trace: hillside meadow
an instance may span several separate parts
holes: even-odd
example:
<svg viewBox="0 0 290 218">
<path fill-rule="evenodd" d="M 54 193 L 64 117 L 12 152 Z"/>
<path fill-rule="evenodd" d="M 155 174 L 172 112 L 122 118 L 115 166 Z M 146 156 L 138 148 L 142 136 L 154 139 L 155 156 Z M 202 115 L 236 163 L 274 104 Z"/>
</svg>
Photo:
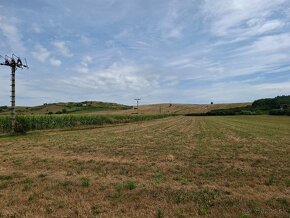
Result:
<svg viewBox="0 0 290 218">
<path fill-rule="evenodd" d="M 239 103 L 217 104 L 175 104 L 166 103 L 162 104 L 158 104 L 140 105 L 139 108 L 139 113 L 142 114 L 178 114 L 199 113 L 205 113 L 212 110 L 221 109 L 226 109 L 238 107 L 244 107 L 252 104 L 250 103 Z M 100 114 L 136 114 L 137 112 L 136 106 L 135 106 L 130 109 L 122 110 L 99 111 L 93 112 L 91 113 Z"/>
<path fill-rule="evenodd" d="M 137 114 L 136 106 L 131 106 L 113 103 L 90 101 L 83 102 L 77 102 L 57 103 L 45 104 L 37 106 L 31 107 L 17 107 L 17 114 L 22 115 L 32 115 L 73 114 L 102 114 L 108 115 L 106 114 L 126 115 Z M 241 103 L 219 104 L 168 104 L 162 104 L 140 105 L 139 108 L 139 114 L 176 114 L 199 113 L 203 113 L 207 112 L 211 110 L 220 109 L 225 109 L 237 107 L 242 107 L 250 105 L 252 103 Z M 10 115 L 10 108 L 6 106 L 2 106 L 0 109 L 0 115 Z"/>
<path fill-rule="evenodd" d="M 29 132 L 25 135 L 11 137 L 6 135 L 0 136 L 0 217 L 242 217 L 290 217 L 290 211 L 290 117 L 270 116 L 198 117 L 175 116 L 159 119 L 132 123 L 114 124 Z"/>
</svg>

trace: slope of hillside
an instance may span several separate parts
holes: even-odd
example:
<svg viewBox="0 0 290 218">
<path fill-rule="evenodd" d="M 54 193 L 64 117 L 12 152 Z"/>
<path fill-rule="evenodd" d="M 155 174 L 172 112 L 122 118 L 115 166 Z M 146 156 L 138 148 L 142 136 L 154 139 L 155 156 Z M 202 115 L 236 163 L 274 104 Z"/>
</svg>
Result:
<svg viewBox="0 0 290 218">
<path fill-rule="evenodd" d="M 131 106 L 124 105 L 113 103 L 102 102 L 92 101 L 87 101 L 83 102 L 74 102 L 62 103 L 64 102 L 59 103 L 45 104 L 39 106 L 31 107 L 17 107 L 17 114 L 24 115 L 50 114 L 60 114 L 65 113 L 63 114 L 84 113 L 90 113 L 98 111 L 117 110 L 124 110 L 132 108 Z M 6 106 L 2 106 L 1 108 L 0 106 L 0 113 L 1 115 L 5 115 L 10 113 L 10 109 Z"/>
<path fill-rule="evenodd" d="M 137 114 L 137 109 L 136 107 L 113 103 L 100 102 L 92 101 L 87 101 L 83 102 L 73 103 L 75 102 L 62 103 L 44 104 L 39 106 L 31 107 L 17 107 L 17 114 L 21 115 L 25 115 L 62 114 L 128 114 Z M 220 104 L 171 104 L 167 103 L 163 104 L 139 105 L 139 114 L 176 114 L 199 113 L 204 113 L 212 110 L 219 109 L 225 109 L 237 107 L 241 107 L 251 105 L 251 103 L 242 103 Z M 10 108 L 3 106 L 5 107 L 0 107 L 0 115 L 6 115 L 10 113 Z"/>
<path fill-rule="evenodd" d="M 176 114 L 198 113 L 202 113 L 207 112 L 211 110 L 218 109 L 224 109 L 236 107 L 240 107 L 244 106 L 251 105 L 251 103 L 232 103 L 230 104 L 178 104 L 160 104 L 144 105 L 140 105 L 139 108 L 139 114 L 171 114 L 169 113 Z M 127 110 L 105 111 L 94 112 L 94 113 L 101 114 L 136 114 L 137 112 L 136 106 L 132 108 Z"/>
</svg>

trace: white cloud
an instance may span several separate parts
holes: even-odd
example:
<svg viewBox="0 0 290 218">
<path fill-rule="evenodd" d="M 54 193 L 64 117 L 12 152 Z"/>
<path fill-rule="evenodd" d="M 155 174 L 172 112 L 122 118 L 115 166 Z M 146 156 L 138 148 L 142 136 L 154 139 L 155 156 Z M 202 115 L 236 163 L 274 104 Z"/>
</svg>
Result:
<svg viewBox="0 0 290 218">
<path fill-rule="evenodd" d="M 151 94 L 160 98 L 165 99 L 177 99 L 176 102 L 183 103 L 193 102 L 198 103 L 208 103 L 212 101 L 215 103 L 223 103 L 244 102 L 248 102 L 263 98 L 270 97 L 275 97 L 282 94 L 286 94 L 290 92 L 290 82 L 264 83 L 254 85 L 249 82 L 233 81 L 224 82 L 211 84 L 206 86 L 206 92 L 204 88 L 196 87 L 191 87 L 187 89 L 180 90 L 173 87 L 171 89 L 155 90 Z"/>
<path fill-rule="evenodd" d="M 290 33 L 286 33 L 282 34 L 272 35 L 261 37 L 259 38 L 250 45 L 240 48 L 236 50 L 237 54 L 237 56 L 256 55 L 262 55 L 265 59 L 268 58 L 268 55 L 274 55 L 277 57 L 290 57 L 289 51 L 290 49 Z M 274 59 L 273 58 L 269 60 L 270 62 Z"/>
<path fill-rule="evenodd" d="M 50 53 L 47 49 L 40 45 L 38 45 L 34 48 L 36 49 L 32 52 L 33 57 L 40 61 L 40 62 L 44 62 L 43 63 L 50 57 L 51 53 L 51 51 Z"/>
<path fill-rule="evenodd" d="M 78 65 L 73 69 L 77 72 L 82 74 L 86 74 L 90 72 L 89 66 L 92 62 L 93 58 L 91 56 L 87 55 L 86 55 L 84 56 L 83 56 L 81 60 L 80 65 Z"/>
<path fill-rule="evenodd" d="M 284 27 L 285 25 L 285 23 L 283 21 L 279 20 L 275 19 L 277 20 L 271 20 L 261 24 L 258 28 L 257 32 L 262 33 L 268 32 L 276 29 L 280 29 Z M 253 26 L 253 28 L 256 28 L 256 26 Z"/>
<path fill-rule="evenodd" d="M 65 57 L 72 57 L 73 55 L 68 47 L 64 41 L 57 41 L 53 42 L 53 44 L 59 53 L 60 54 Z"/>
<path fill-rule="evenodd" d="M 89 64 L 92 63 L 93 59 L 91 56 L 87 55 L 86 55 L 82 58 L 81 63 L 81 65 L 85 67 L 88 67 Z"/>
<path fill-rule="evenodd" d="M 278 83 L 267 83 L 255 85 L 254 87 L 260 90 L 261 91 L 266 91 L 266 90 L 268 91 L 275 90 L 280 92 L 283 93 L 287 92 L 288 94 L 290 91 L 290 82 L 282 82 Z"/>
<path fill-rule="evenodd" d="M 4 36 L 4 40 L 2 39 L 0 43 L 3 44 L 2 46 L 7 48 L 7 44 L 8 46 L 8 47 L 11 51 L 19 55 L 23 55 L 26 50 L 25 46 L 23 45 L 22 36 L 20 32 L 17 30 L 19 29 L 16 24 L 18 22 L 13 18 L 11 18 L 9 19 L 3 16 L 0 16 L 0 38 L 2 34 L 3 38 Z"/>
<path fill-rule="evenodd" d="M 79 38 L 80 36 L 80 41 L 83 45 L 88 46 L 90 46 L 91 45 L 93 40 L 89 37 L 85 35 L 80 35 Z"/>
<path fill-rule="evenodd" d="M 81 66 L 77 66 L 75 69 L 75 71 L 82 74 L 86 74 L 89 73 L 89 68 L 87 67 Z"/>
<path fill-rule="evenodd" d="M 55 67 L 59 67 L 62 63 L 60 60 L 53 58 L 51 58 L 50 61 L 51 65 Z"/>
<path fill-rule="evenodd" d="M 194 60 L 187 58 L 181 58 L 176 60 L 170 61 L 168 61 L 170 62 L 165 65 L 167 66 L 171 66 L 175 67 L 182 66 L 193 63 L 194 61 Z"/>
<path fill-rule="evenodd" d="M 155 76 L 152 76 L 148 70 L 148 69 L 132 64 L 128 63 L 115 63 L 110 66 L 104 69 L 100 70 L 88 70 L 88 68 L 83 68 L 86 74 L 79 76 L 75 76 L 71 78 L 64 81 L 63 82 L 68 85 L 76 86 L 84 88 L 92 89 L 115 90 L 132 90 L 136 90 L 145 89 L 157 85 L 155 80 Z"/>
<path fill-rule="evenodd" d="M 178 1 L 173 0 L 175 1 L 171 1 L 168 5 L 167 13 L 166 14 L 159 24 L 159 27 L 161 31 L 163 39 L 180 39 L 184 36 L 183 32 L 185 27 L 184 18 L 185 9 L 184 8 L 179 6 L 183 6 L 182 4 L 178 4 Z"/>
<path fill-rule="evenodd" d="M 44 82 L 34 86 L 30 84 L 31 92 L 22 91 L 28 96 L 32 93 L 41 92 L 43 96 L 49 95 L 67 102 L 70 98 L 87 100 L 89 95 L 98 100 L 102 95 L 103 100 L 121 99 L 125 102 L 134 95 L 142 95 L 148 99 L 155 95 L 160 101 L 171 98 L 172 102 L 176 101 L 191 102 L 203 102 L 212 97 L 221 101 L 240 101 L 244 99 L 263 97 L 274 93 L 283 94 L 289 90 L 287 84 L 274 85 L 270 83 L 275 76 L 275 81 L 290 80 L 288 75 L 290 55 L 289 0 L 177 0 L 159 1 L 149 0 L 145 2 L 131 1 L 116 1 L 109 7 L 108 2 L 92 1 L 88 5 L 77 2 L 68 4 L 67 0 L 60 3 L 53 0 L 49 4 L 41 3 L 20 9 L 21 13 L 15 13 L 16 20 L 4 16 L 12 13 L 17 5 L 14 1 L 2 4 L 0 19 L 0 49 L 3 53 L 12 48 L 24 46 L 32 49 L 26 56 L 32 66 L 27 77 L 18 76 L 19 81 L 27 81 L 34 78 Z M 43 13 L 39 6 L 48 7 L 47 13 Z M 255 86 L 262 81 L 266 83 Z M 30 60 L 33 56 L 37 61 Z M 222 80 L 228 81 L 221 85 Z M 245 79 L 250 84 L 244 84 Z M 125 61 L 129 59 L 133 62 Z"/>
<path fill-rule="evenodd" d="M 288 2 L 285 0 L 241 0 L 221 0 L 217 1 L 213 0 L 205 0 L 203 8 L 203 14 L 210 20 L 211 24 L 211 29 L 212 33 L 218 36 L 224 36 L 235 37 L 239 34 L 246 35 L 252 35 L 259 34 L 279 28 L 283 28 L 283 21 L 277 19 L 273 20 L 270 19 L 274 12 L 282 8 L 284 2 Z"/>
<path fill-rule="evenodd" d="M 32 31 L 36 33 L 41 33 L 43 31 L 41 27 L 39 27 L 39 25 L 35 23 L 33 23 L 31 27 Z"/>
<path fill-rule="evenodd" d="M 53 57 L 51 52 L 46 48 L 41 45 L 37 45 L 36 44 L 35 49 L 32 53 L 33 57 L 39 61 L 43 63 L 48 62 L 53 66 L 56 67 L 58 67 L 62 64 L 61 60 L 57 59 L 54 57 Z"/>
</svg>

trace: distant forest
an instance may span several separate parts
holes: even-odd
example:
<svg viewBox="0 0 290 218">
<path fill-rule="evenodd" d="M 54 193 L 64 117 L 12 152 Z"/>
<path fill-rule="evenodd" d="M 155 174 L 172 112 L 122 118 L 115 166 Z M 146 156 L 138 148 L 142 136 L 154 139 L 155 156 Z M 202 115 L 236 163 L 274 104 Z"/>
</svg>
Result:
<svg viewBox="0 0 290 218">
<path fill-rule="evenodd" d="M 286 96 L 278 96 L 274 98 L 272 98 L 260 99 L 253 102 L 252 105 L 241 107 L 226 109 L 218 109 L 210 111 L 206 113 L 188 114 L 190 117 L 190 115 L 209 116 L 215 116 L 236 115 L 260 115 L 264 114 L 275 115 L 289 115 L 290 117 L 290 95 Z"/>
</svg>

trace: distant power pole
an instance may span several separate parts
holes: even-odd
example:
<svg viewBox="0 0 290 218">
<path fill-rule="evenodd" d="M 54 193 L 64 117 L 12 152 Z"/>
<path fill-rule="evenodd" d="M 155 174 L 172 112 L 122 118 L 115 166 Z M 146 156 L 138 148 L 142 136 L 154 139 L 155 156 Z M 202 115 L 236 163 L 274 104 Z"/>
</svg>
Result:
<svg viewBox="0 0 290 218">
<path fill-rule="evenodd" d="M 16 122 L 16 117 L 15 98 L 15 86 L 16 70 L 19 68 L 23 69 L 24 68 L 29 68 L 25 58 L 25 64 L 23 64 L 21 59 L 15 55 L 13 53 L 12 57 L 7 56 L 7 55 L 4 57 L 0 55 L 0 57 L 4 59 L 4 62 L 0 63 L 0 65 L 8 66 L 11 67 L 11 132 L 12 134 L 15 132 Z"/>
<path fill-rule="evenodd" d="M 139 99 L 133 99 L 136 101 L 137 109 L 137 114 L 139 114 L 139 101 L 142 99 L 137 98 Z"/>
</svg>

